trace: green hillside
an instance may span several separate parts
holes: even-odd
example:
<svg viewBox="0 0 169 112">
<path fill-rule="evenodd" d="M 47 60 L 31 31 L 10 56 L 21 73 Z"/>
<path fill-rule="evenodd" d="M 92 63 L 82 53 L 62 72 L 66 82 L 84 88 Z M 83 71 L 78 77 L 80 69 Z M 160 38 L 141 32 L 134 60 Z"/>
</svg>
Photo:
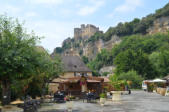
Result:
<svg viewBox="0 0 169 112">
<path fill-rule="evenodd" d="M 55 53 L 61 53 L 66 50 L 72 48 L 77 48 L 81 47 L 79 51 L 80 56 L 81 56 L 84 61 L 93 71 L 94 75 L 101 75 L 97 73 L 102 67 L 107 66 L 115 66 L 116 68 L 115 73 L 120 75 L 124 72 L 127 72 L 132 70 L 136 71 L 139 75 L 147 79 L 152 78 L 158 77 L 162 77 L 168 74 L 169 72 L 169 55 L 169 49 L 168 51 L 169 45 L 169 34 L 164 34 L 160 33 L 151 35 L 147 34 L 147 30 L 152 27 L 155 20 L 162 17 L 168 17 L 169 15 L 169 2 L 168 4 L 163 7 L 163 8 L 156 10 L 154 14 L 150 14 L 145 17 L 141 19 L 136 18 L 132 21 L 130 22 L 120 23 L 116 26 L 115 27 L 111 27 L 104 33 L 98 32 L 90 38 L 87 40 L 76 40 L 73 38 L 69 38 L 64 41 L 62 45 L 62 47 L 57 47 L 54 52 Z M 82 49 L 86 44 L 90 43 L 94 43 L 100 39 L 104 41 L 105 42 L 107 42 L 112 39 L 113 35 L 117 35 L 121 40 L 121 43 L 112 48 L 113 49 L 109 51 L 105 49 L 103 49 L 100 54 L 99 52 L 96 56 L 92 61 L 87 59 L 89 58 L 82 55 L 83 51 Z M 83 42 L 82 46 L 79 45 Z"/>
<path fill-rule="evenodd" d="M 89 41 L 93 42 L 101 38 L 105 41 L 109 41 L 112 37 L 114 35 L 115 35 L 119 36 L 122 40 L 122 42 L 114 47 L 110 52 L 105 49 L 102 50 L 101 53 L 98 53 L 95 59 L 88 63 L 88 65 L 93 71 L 95 75 L 100 75 L 98 72 L 102 67 L 107 66 L 116 66 L 116 68 L 115 73 L 119 75 L 123 73 L 123 72 L 127 72 L 133 70 L 137 72 L 138 74 L 146 79 L 149 79 L 157 77 L 162 77 L 166 76 L 169 72 L 169 49 L 168 51 L 169 45 L 169 34 L 164 34 L 160 33 L 152 35 L 148 35 L 146 30 L 152 26 L 154 21 L 159 18 L 169 16 L 169 2 L 167 5 L 160 9 L 156 10 L 156 12 L 145 17 L 141 19 L 139 19 L 135 18 L 133 21 L 124 23 L 120 23 L 115 27 L 110 27 L 106 33 L 102 34 L 98 34 L 96 33 L 93 37 L 88 40 L 89 43 Z"/>
<path fill-rule="evenodd" d="M 147 29 L 151 27 L 152 26 L 154 21 L 159 18 L 162 17 L 164 17 L 169 16 L 169 2 L 168 4 L 163 7 L 163 8 L 156 10 L 157 11 L 153 14 L 150 14 L 145 17 L 144 17 L 141 19 L 135 18 L 134 20 L 130 22 L 120 23 L 115 27 L 111 27 L 103 34 L 99 33 L 101 34 L 96 33 L 93 37 L 88 40 L 89 41 L 95 41 L 101 38 L 102 39 L 105 41 L 109 41 L 113 35 L 116 35 L 120 37 L 126 36 L 134 34 L 145 34 L 147 33 Z"/>
<path fill-rule="evenodd" d="M 127 71 L 133 70 L 137 71 L 140 75 L 146 78 L 149 78 L 162 77 L 168 74 L 169 72 L 169 34 L 162 34 L 158 33 L 160 34 L 148 35 L 135 35 L 127 36 L 123 38 L 121 43 L 116 46 L 110 51 L 103 49 L 101 53 L 97 54 L 96 58 L 92 61 L 88 63 L 88 65 L 95 73 L 95 75 L 98 75 L 97 72 L 101 67 L 111 65 L 115 65 L 116 67 L 116 71 L 115 69 L 116 74 L 120 74 L 124 72 L 129 72 Z"/>
</svg>

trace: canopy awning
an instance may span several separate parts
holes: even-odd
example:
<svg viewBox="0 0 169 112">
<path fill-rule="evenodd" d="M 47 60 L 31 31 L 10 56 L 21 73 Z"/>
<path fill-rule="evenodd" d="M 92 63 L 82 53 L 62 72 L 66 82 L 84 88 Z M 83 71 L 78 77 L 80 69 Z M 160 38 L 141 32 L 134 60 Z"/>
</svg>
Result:
<svg viewBox="0 0 169 112">
<path fill-rule="evenodd" d="M 166 83 L 166 80 L 159 79 L 155 79 L 151 81 L 154 82 L 161 82 Z"/>
<path fill-rule="evenodd" d="M 51 83 L 76 83 L 80 81 L 81 79 L 81 77 L 80 77 L 76 76 L 78 77 L 65 78 L 61 77 L 53 80 Z M 97 77 L 89 76 L 85 79 L 87 79 L 87 82 L 90 82 L 88 83 L 93 82 L 93 83 L 96 82 L 94 83 L 103 82 L 109 82 L 109 79 L 105 77 Z"/>
<path fill-rule="evenodd" d="M 87 79 L 87 82 L 92 83 L 99 83 L 100 81 Z"/>
</svg>

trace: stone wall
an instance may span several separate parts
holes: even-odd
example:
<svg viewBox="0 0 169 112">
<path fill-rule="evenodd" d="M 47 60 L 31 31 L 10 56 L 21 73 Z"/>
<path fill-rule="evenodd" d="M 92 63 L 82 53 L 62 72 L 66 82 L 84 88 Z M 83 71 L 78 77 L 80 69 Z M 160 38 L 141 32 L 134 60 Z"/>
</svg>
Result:
<svg viewBox="0 0 169 112">
<path fill-rule="evenodd" d="M 86 25 L 86 27 L 83 23 L 81 26 L 81 28 L 74 28 L 74 37 L 75 39 L 82 38 L 88 39 L 89 38 L 95 34 L 95 33 L 99 31 L 99 28 L 93 25 L 89 24 Z"/>
</svg>

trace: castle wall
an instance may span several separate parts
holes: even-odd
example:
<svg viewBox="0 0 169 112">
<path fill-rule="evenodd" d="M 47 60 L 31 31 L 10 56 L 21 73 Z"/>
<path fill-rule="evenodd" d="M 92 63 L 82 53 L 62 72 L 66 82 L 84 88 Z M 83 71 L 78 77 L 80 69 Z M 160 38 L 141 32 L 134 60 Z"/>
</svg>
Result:
<svg viewBox="0 0 169 112">
<path fill-rule="evenodd" d="M 99 28 L 94 26 L 95 25 L 87 24 L 86 27 L 83 23 L 81 26 L 81 28 L 75 28 L 74 31 L 74 38 L 80 38 L 78 37 L 85 38 L 89 38 L 95 34 L 95 33 L 99 31 Z"/>
<path fill-rule="evenodd" d="M 82 33 L 81 29 L 79 28 L 74 28 L 74 38 L 77 38 L 81 37 Z"/>
</svg>

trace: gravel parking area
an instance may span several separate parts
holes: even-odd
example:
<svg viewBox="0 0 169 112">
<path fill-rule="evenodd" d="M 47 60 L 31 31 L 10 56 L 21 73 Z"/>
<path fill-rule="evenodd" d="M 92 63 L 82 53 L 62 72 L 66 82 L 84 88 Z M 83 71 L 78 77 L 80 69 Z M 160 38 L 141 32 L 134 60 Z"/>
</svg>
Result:
<svg viewBox="0 0 169 112">
<path fill-rule="evenodd" d="M 122 100 L 119 102 L 114 102 L 110 100 L 106 101 L 106 103 L 104 107 L 103 107 L 98 103 L 83 103 L 83 101 L 74 101 L 73 104 L 73 112 L 169 112 L 169 97 L 160 95 L 155 93 L 149 93 L 142 91 L 132 91 L 132 94 L 130 95 L 122 95 Z M 45 104 L 37 111 L 42 112 L 67 112 L 67 108 L 66 103 L 56 104 L 48 103 L 50 104 Z M 99 102 L 98 100 L 97 102 Z"/>
</svg>

